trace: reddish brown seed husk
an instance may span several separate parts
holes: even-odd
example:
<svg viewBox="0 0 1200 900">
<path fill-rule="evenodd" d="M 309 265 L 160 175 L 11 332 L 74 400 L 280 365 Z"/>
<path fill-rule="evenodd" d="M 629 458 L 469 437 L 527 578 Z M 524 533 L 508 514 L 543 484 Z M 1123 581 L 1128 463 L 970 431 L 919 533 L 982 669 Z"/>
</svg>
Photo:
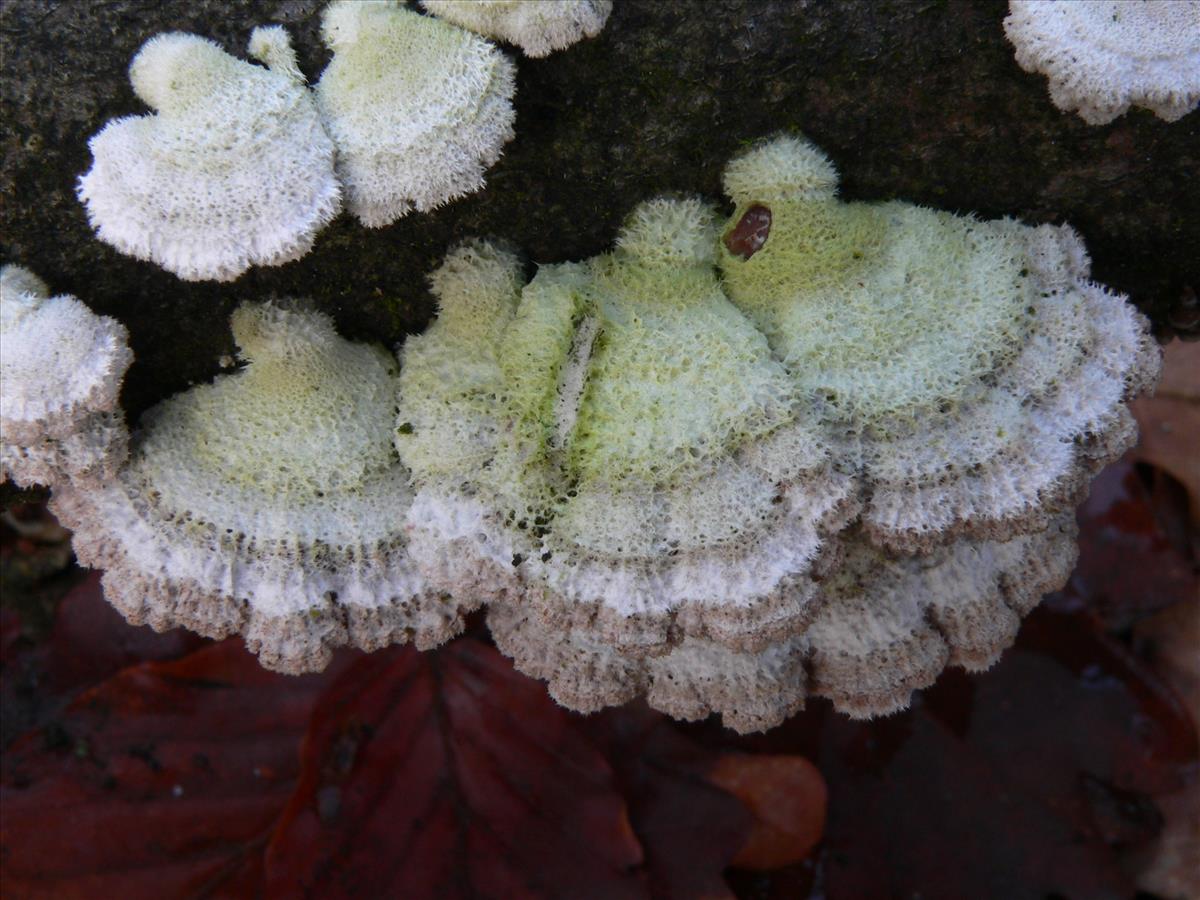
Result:
<svg viewBox="0 0 1200 900">
<path fill-rule="evenodd" d="M 753 205 L 747 209 L 735 227 L 724 236 L 724 244 L 731 253 L 747 260 L 763 246 L 768 238 L 772 221 L 771 209 L 762 205 Z"/>
</svg>

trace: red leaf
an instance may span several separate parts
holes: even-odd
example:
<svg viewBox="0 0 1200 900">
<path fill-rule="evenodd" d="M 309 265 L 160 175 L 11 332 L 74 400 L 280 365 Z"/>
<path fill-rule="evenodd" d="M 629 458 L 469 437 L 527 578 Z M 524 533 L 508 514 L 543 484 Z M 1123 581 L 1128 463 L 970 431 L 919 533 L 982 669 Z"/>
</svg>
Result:
<svg viewBox="0 0 1200 900">
<path fill-rule="evenodd" d="M 360 660 L 321 700 L 304 746 L 301 781 L 266 854 L 268 888 L 277 896 L 446 898 L 463 897 L 645 897 L 641 852 L 609 765 L 582 733 L 576 719 L 555 705 L 538 682 L 519 676 L 493 648 L 462 638 L 432 653 L 396 647 Z"/>
<path fill-rule="evenodd" d="M 51 690 L 64 691 L 80 685 L 95 684 L 127 666 L 146 661 L 164 661 L 181 657 L 205 644 L 205 639 L 183 628 L 157 634 L 148 626 L 132 627 L 104 598 L 100 583 L 101 572 L 92 572 L 63 598 L 58 608 L 51 643 L 49 673 Z"/>
<path fill-rule="evenodd" d="M 1096 632 L 1086 617 L 1040 610 L 1028 619 L 1017 645 L 994 670 L 975 678 L 951 671 L 907 714 L 868 724 L 832 717 L 825 723 L 822 769 L 830 783 L 831 805 L 825 852 L 825 889 L 830 900 L 921 896 L 925 898 L 1043 898 L 1050 895 L 1127 900 L 1135 889 L 1118 865 L 1112 846 L 1140 842 L 1156 832 L 1157 818 L 1149 794 L 1177 789 L 1197 757 L 1195 729 L 1184 709 L 1154 676 L 1118 645 Z"/>
<path fill-rule="evenodd" d="M 1166 897 L 1200 897 L 1200 808 L 1200 780 L 1196 780 L 1186 790 L 1162 799 L 1159 805 L 1164 819 L 1163 831 L 1159 841 L 1139 859 L 1138 886 L 1144 890 Z M 1192 714 L 1194 720 L 1200 722 L 1200 655 L 1197 651 L 1197 637 L 1200 633 L 1200 603 L 1194 601 L 1176 605 L 1138 623 L 1135 630 L 1135 642 L 1157 671 L 1168 679 Z"/>
<path fill-rule="evenodd" d="M 0 608 L 0 668 L 6 665 L 16 656 L 16 648 L 21 636 L 21 619 L 18 613 L 8 608 Z"/>
<path fill-rule="evenodd" d="M 716 754 L 687 737 L 672 720 L 640 704 L 631 704 L 587 717 L 585 728 L 613 765 L 629 807 L 634 830 L 645 848 L 645 868 L 651 896 L 659 900 L 724 900 L 733 896 L 723 876 L 752 831 L 753 819 L 744 805 L 729 792 L 718 788 L 709 776 Z"/>
<path fill-rule="evenodd" d="M 1197 440 L 1200 435 L 1200 344 L 1191 344 L 1174 341 L 1165 348 L 1162 379 L 1153 397 L 1141 397 L 1130 406 L 1140 426 L 1140 441 L 1133 453 L 1135 457 L 1165 470 L 1181 483 L 1189 494 L 1192 522 L 1200 527 L 1200 454 L 1197 450 Z"/>
<path fill-rule="evenodd" d="M 1196 596 L 1200 585 L 1194 563 L 1186 556 L 1187 551 L 1171 539 L 1146 484 L 1135 465 L 1124 460 L 1105 469 L 1093 483 L 1088 501 L 1079 509 L 1080 557 L 1067 590 L 1101 614 L 1111 627 L 1122 628 L 1140 616 Z"/>
<path fill-rule="evenodd" d="M 0 736 L 4 742 L 57 715 L 78 691 L 97 684 L 127 666 L 146 661 L 163 661 L 178 658 L 207 643 L 204 639 L 180 628 L 158 635 L 148 627 L 132 627 L 103 598 L 100 586 L 100 573 L 89 573 L 56 603 L 52 633 L 45 642 L 34 644 L 18 641 L 19 629 L 12 636 L 0 681 Z"/>
<path fill-rule="evenodd" d="M 237 641 L 224 641 L 172 663 L 147 662 L 128 669 L 78 697 L 56 723 L 26 734 L 6 754 L 0 788 L 3 822 L 0 837 L 6 892 L 25 898 L 119 897 L 125 900 L 195 895 L 247 896 L 253 892 L 259 853 L 295 782 L 298 765 L 296 749 L 318 695 L 333 674 L 295 678 L 266 672 Z"/>
</svg>

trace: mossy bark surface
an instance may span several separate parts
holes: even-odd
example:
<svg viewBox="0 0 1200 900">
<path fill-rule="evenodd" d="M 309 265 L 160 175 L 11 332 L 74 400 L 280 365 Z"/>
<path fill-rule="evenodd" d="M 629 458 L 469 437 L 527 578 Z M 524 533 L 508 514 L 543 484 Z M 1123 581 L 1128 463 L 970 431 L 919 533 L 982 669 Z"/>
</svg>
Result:
<svg viewBox="0 0 1200 900">
<path fill-rule="evenodd" d="M 840 3 L 751 0 L 620 0 L 603 34 L 541 60 L 518 58 L 517 136 L 488 176 L 488 189 L 427 215 L 413 214 L 386 228 L 369 231 L 345 214 L 323 233 L 309 256 L 282 267 L 253 269 L 232 284 L 185 283 L 152 264 L 131 260 L 94 238 L 75 191 L 76 178 L 91 165 L 87 141 L 111 117 L 147 112 L 130 89 L 125 69 L 140 45 L 155 33 L 174 30 L 206 35 L 242 57 L 252 27 L 276 22 L 290 29 L 304 71 L 314 82 L 330 56 L 319 40 L 320 0 L 117 0 L 113 2 L 14 0 L 0 6 L 0 260 L 28 265 L 58 292 L 68 292 L 128 325 L 137 357 L 122 399 L 134 420 L 149 405 L 217 372 L 233 348 L 227 315 L 243 299 L 310 296 L 348 336 L 394 344 L 425 326 L 434 310 L 425 277 L 455 240 L 474 235 L 503 237 L 524 251 L 531 265 L 585 258 L 608 249 L 622 218 L 638 201 L 663 192 L 696 194 L 724 203 L 719 181 L 725 160 L 749 142 L 782 130 L 803 131 L 830 154 L 842 175 L 842 197 L 855 200 L 904 199 L 940 209 L 1074 225 L 1088 242 L 1096 279 L 1131 296 L 1163 334 L 1186 330 L 1200 270 L 1200 112 L 1169 125 L 1140 109 L 1098 128 L 1052 107 L 1044 78 L 1021 71 L 1002 32 L 1006 3 L 879 0 Z"/>
</svg>

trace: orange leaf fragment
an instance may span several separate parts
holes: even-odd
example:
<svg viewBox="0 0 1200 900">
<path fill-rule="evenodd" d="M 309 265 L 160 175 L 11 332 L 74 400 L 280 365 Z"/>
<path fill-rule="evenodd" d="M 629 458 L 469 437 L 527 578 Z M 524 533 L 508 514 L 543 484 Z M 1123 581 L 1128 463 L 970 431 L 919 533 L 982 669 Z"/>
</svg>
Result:
<svg viewBox="0 0 1200 900">
<path fill-rule="evenodd" d="M 1195 447 L 1200 433 L 1200 344 L 1184 344 L 1176 340 L 1165 349 L 1163 376 L 1154 396 L 1138 398 L 1130 407 L 1140 427 L 1140 442 L 1133 452 L 1134 457 L 1163 469 L 1180 482 L 1188 491 L 1192 521 L 1200 526 L 1200 455 Z"/>
<path fill-rule="evenodd" d="M 747 840 L 733 861 L 735 867 L 759 870 L 771 870 L 794 864 L 806 858 L 820 840 L 824 831 L 827 803 L 827 788 L 823 777 L 813 764 L 803 757 L 792 755 L 763 755 L 733 753 L 723 755 L 708 772 L 709 781 L 740 799 L 753 815 L 755 820 Z"/>
</svg>

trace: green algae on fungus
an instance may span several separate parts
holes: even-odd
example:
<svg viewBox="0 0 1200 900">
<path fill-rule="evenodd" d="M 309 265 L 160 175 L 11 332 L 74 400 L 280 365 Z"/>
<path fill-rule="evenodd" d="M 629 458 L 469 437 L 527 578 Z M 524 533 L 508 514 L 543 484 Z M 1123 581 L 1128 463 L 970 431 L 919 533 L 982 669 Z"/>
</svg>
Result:
<svg viewBox="0 0 1200 900">
<path fill-rule="evenodd" d="M 131 622 L 161 629 L 182 625 L 214 638 L 240 632 L 265 666 L 290 673 L 324 668 L 334 646 L 349 643 L 369 650 L 411 640 L 421 647 L 434 647 L 462 629 L 463 606 L 428 590 L 409 558 L 402 520 L 412 498 L 408 472 L 396 457 L 391 438 L 397 371 L 395 359 L 382 348 L 339 338 L 327 316 L 291 305 L 259 304 L 240 306 L 230 321 L 246 367 L 168 399 L 144 415 L 128 464 L 108 481 L 55 488 L 51 509 L 75 532 L 73 545 L 82 564 L 104 569 L 104 594 Z"/>
<path fill-rule="evenodd" d="M 1136 432 L 1124 402 L 1156 383 L 1161 355 L 1142 316 L 1121 297 L 1088 280 L 1089 260 L 1078 235 L 1067 226 L 1026 226 L 1011 220 L 987 222 L 901 203 L 843 203 L 836 198 L 836 171 L 822 152 L 800 137 L 778 137 L 735 158 L 726 168 L 726 188 L 736 205 L 718 252 L 728 297 L 760 326 L 804 401 L 820 415 L 838 467 L 864 478 L 868 494 L 863 524 L 876 542 L 904 552 L 930 548 L 964 533 L 999 540 L 1043 528 L 1061 511 L 1073 507 L 1094 471 L 1132 444 Z M 746 244 L 747 215 L 756 221 L 753 253 Z"/>
<path fill-rule="evenodd" d="M 519 260 L 489 245 L 473 244 L 453 252 L 433 281 L 441 302 L 440 320 L 406 347 L 396 442 L 418 491 L 409 516 L 415 559 L 435 585 L 492 600 L 489 622 L 498 644 L 524 672 L 547 680 L 559 702 L 584 711 L 643 695 L 657 708 L 687 719 L 716 711 L 738 730 L 770 727 L 817 694 L 852 716 L 873 716 L 899 709 L 948 664 L 984 669 L 1012 642 L 1021 616 L 1067 577 L 1075 552 L 1071 507 L 1093 470 L 1125 448 L 1134 433 L 1123 401 L 1155 382 L 1160 357 L 1140 316 L 1120 298 L 1087 280 L 1087 255 L 1073 230 L 956 216 L 903 204 L 844 204 L 836 199 L 837 173 L 827 156 L 799 137 L 782 137 L 755 147 L 729 164 L 725 183 L 737 206 L 725 229 L 716 229 L 711 210 L 692 200 L 655 200 L 634 210 L 611 252 L 584 262 L 546 266 L 522 289 Z"/>
<path fill-rule="evenodd" d="M 425 212 L 483 187 L 483 173 L 498 160 L 503 145 L 513 138 L 515 65 L 490 42 L 453 25 L 406 9 L 394 0 L 334 0 L 322 14 L 322 36 L 334 55 L 315 88 L 320 112 L 338 148 L 337 170 L 345 188 L 348 208 L 366 227 L 384 227 L 414 209 Z"/>
<path fill-rule="evenodd" d="M 84 562 L 107 568 L 105 591 L 130 619 L 224 634 L 240 630 L 269 666 L 296 671 L 323 665 L 339 642 L 370 648 L 409 639 L 426 648 L 455 634 L 464 612 L 488 601 L 496 643 L 570 707 L 589 710 L 637 696 L 680 718 L 720 712 L 732 728 L 768 728 L 817 694 L 854 717 L 895 711 L 948 664 L 985 668 L 1011 642 L 1022 614 L 1066 578 L 1075 552 L 1070 507 L 1092 473 L 1133 439 L 1125 400 L 1155 381 L 1160 355 L 1138 313 L 1088 278 L 1087 252 L 1070 228 L 981 221 L 901 204 L 841 204 L 831 160 L 800 137 L 782 137 L 755 147 L 728 164 L 726 184 L 737 208 L 724 229 L 701 201 L 663 198 L 640 204 L 627 219 L 612 251 L 585 261 L 543 266 L 527 285 L 519 257 L 499 245 L 472 240 L 453 249 L 431 279 L 439 318 L 405 345 L 400 372 L 386 352 L 339 339 L 325 316 L 284 306 L 243 307 L 232 323 L 248 367 L 171 399 L 146 416 L 130 462 L 107 484 L 63 485 L 53 500 Z"/>
<path fill-rule="evenodd" d="M 687 633 L 741 647 L 759 647 L 811 619 L 815 577 L 837 549 L 826 537 L 852 514 L 849 479 L 833 471 L 764 337 L 725 299 L 713 268 L 714 220 L 711 210 L 694 200 L 660 200 L 641 205 L 628 220 L 613 252 L 583 263 L 544 267 L 519 293 L 518 260 L 487 245 L 468 245 L 453 252 L 433 280 L 440 299 L 439 320 L 405 347 L 396 442 L 418 490 L 409 518 L 415 556 L 433 582 L 451 593 L 478 592 L 493 600 L 516 596 L 548 622 L 589 621 L 618 645 L 639 653 L 658 653 Z"/>
</svg>

